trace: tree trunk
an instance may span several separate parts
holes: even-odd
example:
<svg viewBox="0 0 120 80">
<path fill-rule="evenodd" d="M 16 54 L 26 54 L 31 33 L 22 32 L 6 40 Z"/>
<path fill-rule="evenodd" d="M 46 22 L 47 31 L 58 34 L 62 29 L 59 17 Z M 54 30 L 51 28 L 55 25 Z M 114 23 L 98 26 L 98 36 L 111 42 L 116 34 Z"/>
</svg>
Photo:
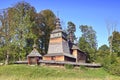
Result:
<svg viewBox="0 0 120 80">
<path fill-rule="evenodd" d="M 113 51 L 112 47 L 113 35 L 112 33 L 112 38 L 111 36 L 109 47 L 110 45 L 110 57 L 112 55 L 112 51 Z"/>
<path fill-rule="evenodd" d="M 21 51 L 19 54 L 19 61 L 21 61 Z"/>
<path fill-rule="evenodd" d="M 9 61 L 9 52 L 7 50 L 6 54 L 5 65 L 8 65 Z"/>
</svg>

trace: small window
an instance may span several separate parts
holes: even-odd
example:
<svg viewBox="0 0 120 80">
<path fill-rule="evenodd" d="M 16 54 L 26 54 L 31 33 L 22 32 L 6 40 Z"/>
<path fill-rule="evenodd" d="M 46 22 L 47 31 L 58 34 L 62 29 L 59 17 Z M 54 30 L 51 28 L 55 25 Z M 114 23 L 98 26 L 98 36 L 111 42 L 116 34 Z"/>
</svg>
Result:
<svg viewBox="0 0 120 80">
<path fill-rule="evenodd" d="M 52 56 L 51 60 L 55 60 L 55 56 Z"/>
</svg>

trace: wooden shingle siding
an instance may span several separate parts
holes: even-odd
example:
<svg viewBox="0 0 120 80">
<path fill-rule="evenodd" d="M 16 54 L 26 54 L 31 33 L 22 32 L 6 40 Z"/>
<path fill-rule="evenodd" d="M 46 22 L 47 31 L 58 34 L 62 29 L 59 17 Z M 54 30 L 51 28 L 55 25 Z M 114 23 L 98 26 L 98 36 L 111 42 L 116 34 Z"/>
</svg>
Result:
<svg viewBox="0 0 120 80">
<path fill-rule="evenodd" d="M 77 50 L 73 50 L 72 55 L 77 58 L 78 54 L 77 56 L 78 53 Z"/>
<path fill-rule="evenodd" d="M 56 61 L 64 61 L 64 56 L 56 56 L 55 62 Z"/>
<path fill-rule="evenodd" d="M 43 60 L 49 61 L 53 60 L 51 61 L 64 61 L 64 56 L 45 56 L 44 55 Z"/>
<path fill-rule="evenodd" d="M 54 38 L 50 39 L 49 43 L 55 43 L 62 42 L 62 38 L 61 37 L 59 38 Z"/>
</svg>

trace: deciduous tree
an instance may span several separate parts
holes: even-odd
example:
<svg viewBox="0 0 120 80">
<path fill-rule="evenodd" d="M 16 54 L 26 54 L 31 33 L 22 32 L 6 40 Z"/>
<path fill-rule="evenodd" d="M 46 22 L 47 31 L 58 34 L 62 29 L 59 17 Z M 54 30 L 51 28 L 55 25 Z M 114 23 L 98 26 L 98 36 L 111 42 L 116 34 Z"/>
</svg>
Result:
<svg viewBox="0 0 120 80">
<path fill-rule="evenodd" d="M 9 25 L 9 23 L 8 18 L 9 20 L 8 14 L 8 10 L 10 9 L 3 9 L 0 16 L 1 27 L 0 28 L 0 46 L 2 51 L 0 52 L 4 52 L 3 53 L 5 57 L 2 58 L 5 58 L 5 64 L 8 64 L 9 62 L 9 56 L 11 51 L 10 48 L 12 46 L 11 43 L 12 39 L 11 38 L 13 35 L 13 31 L 14 31 L 12 26 Z"/>
<path fill-rule="evenodd" d="M 43 10 L 39 13 L 38 14 L 39 18 L 43 19 L 39 22 L 38 26 L 39 25 L 40 26 L 40 30 L 42 34 L 40 37 L 39 41 L 41 50 L 42 53 L 45 54 L 47 53 L 48 49 L 49 40 L 51 31 L 54 29 L 55 29 L 55 25 L 56 17 L 55 15 L 51 10 L 47 9 L 45 10 Z"/>
<path fill-rule="evenodd" d="M 35 22 L 35 17 L 36 11 L 35 13 L 35 8 L 30 5 L 29 3 L 22 1 L 23 2 L 18 2 L 15 6 L 11 7 L 8 12 L 8 17 L 10 17 L 9 22 L 10 26 L 14 27 L 14 36 L 12 36 L 12 43 L 16 45 L 16 47 L 19 47 L 20 49 L 19 54 L 18 52 L 19 56 L 19 60 L 23 59 L 24 58 L 26 53 L 25 54 L 24 48 L 26 45 L 26 39 L 33 38 L 31 39 L 35 38 L 35 36 L 32 31 L 33 26 L 34 28 Z"/>
<path fill-rule="evenodd" d="M 96 56 L 95 52 L 96 54 L 97 46 L 96 33 L 91 26 L 83 25 L 82 26 L 81 24 L 80 29 L 82 33 L 82 37 L 80 37 L 79 41 L 79 45 L 80 49 L 86 52 L 88 56 L 88 61 L 92 62 L 95 61 Z"/>
</svg>

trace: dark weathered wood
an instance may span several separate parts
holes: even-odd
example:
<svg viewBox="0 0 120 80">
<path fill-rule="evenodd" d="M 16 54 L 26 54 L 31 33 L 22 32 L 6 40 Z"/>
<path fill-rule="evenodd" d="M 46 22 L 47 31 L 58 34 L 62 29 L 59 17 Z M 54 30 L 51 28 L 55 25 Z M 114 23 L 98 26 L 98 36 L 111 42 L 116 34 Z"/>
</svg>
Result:
<svg viewBox="0 0 120 80">
<path fill-rule="evenodd" d="M 51 61 L 39 60 L 38 64 L 39 63 L 40 64 L 44 63 L 45 64 L 58 65 L 64 65 L 69 64 L 75 66 L 80 66 L 93 67 L 101 67 L 101 64 L 97 63 L 79 63 L 73 62 L 69 62 L 55 61 Z M 28 64 L 28 61 L 16 61 L 15 64 Z"/>
<path fill-rule="evenodd" d="M 28 64 L 28 61 L 15 61 L 14 64 Z"/>
<path fill-rule="evenodd" d="M 82 63 L 70 62 L 66 62 L 54 61 L 48 61 L 40 60 L 39 63 L 51 64 L 55 65 L 54 64 L 60 65 L 64 65 L 69 64 L 75 66 L 80 66 L 93 67 L 101 67 L 101 64 L 97 63 Z"/>
</svg>

